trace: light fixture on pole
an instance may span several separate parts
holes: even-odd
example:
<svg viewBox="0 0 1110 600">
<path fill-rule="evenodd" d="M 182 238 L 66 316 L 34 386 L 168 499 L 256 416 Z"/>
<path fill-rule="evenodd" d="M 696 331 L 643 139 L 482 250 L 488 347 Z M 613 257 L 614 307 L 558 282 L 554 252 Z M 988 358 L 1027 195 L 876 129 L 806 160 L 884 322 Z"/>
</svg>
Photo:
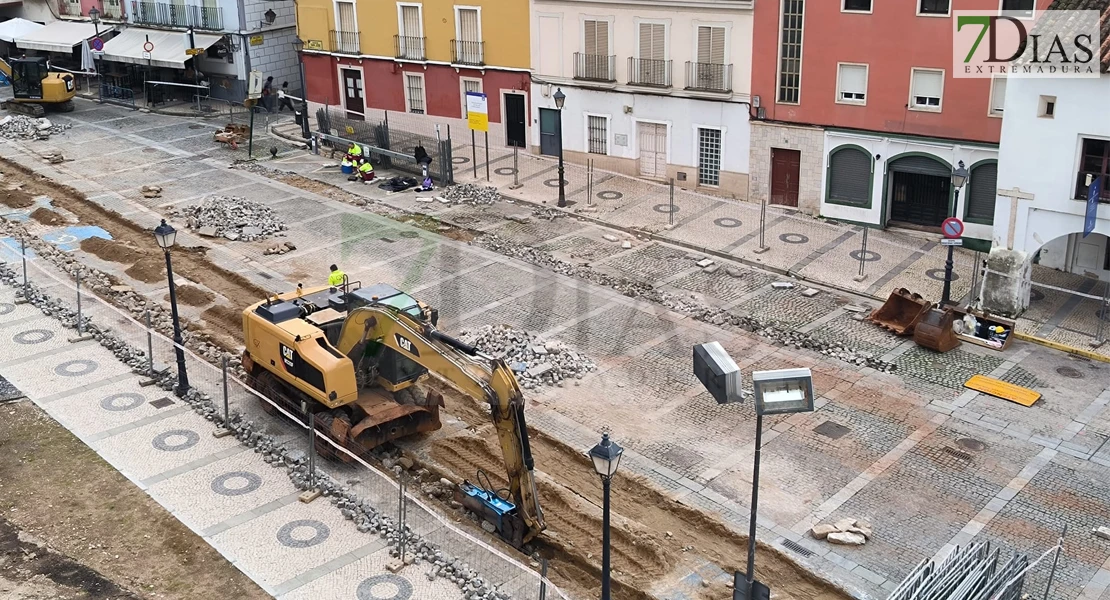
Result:
<svg viewBox="0 0 1110 600">
<path fill-rule="evenodd" d="M 187 375 L 184 351 L 184 345 L 179 318 L 175 285 L 173 277 L 170 249 L 175 245 L 177 231 L 162 218 L 160 225 L 154 229 L 154 235 L 159 246 L 164 251 L 167 271 L 173 328 L 174 335 L 173 339 L 175 350 L 178 374 L 178 384 L 175 392 L 182 397 L 190 388 Z"/>
<path fill-rule="evenodd" d="M 95 31 L 94 39 L 99 39 L 99 32 L 100 12 L 95 6 L 89 9 L 88 14 L 91 23 L 94 24 L 94 33 Z M 94 56 L 96 70 L 99 78 L 100 68 L 100 64 L 99 57 Z M 87 77 L 86 79 L 86 85 L 88 82 Z M 88 43 L 86 39 L 86 44 Z"/>
<path fill-rule="evenodd" d="M 954 192 L 954 199 L 950 216 L 954 216 L 958 206 L 960 191 L 967 181 L 969 174 L 963 161 L 958 161 L 958 168 L 953 171 L 951 175 L 951 182 Z M 954 245 L 948 245 L 947 250 L 947 259 L 945 265 L 945 272 L 941 303 L 942 307 L 950 302 L 951 285 L 954 263 Z"/>
<path fill-rule="evenodd" d="M 564 167 L 563 137 L 562 118 L 562 110 L 567 96 L 558 87 L 553 97 L 557 111 L 557 137 L 559 145 L 558 165 L 559 193 L 557 206 L 561 208 L 566 207 Z"/>
<path fill-rule="evenodd" d="M 303 58 L 303 51 L 305 44 L 303 40 L 298 37 L 294 40 L 293 45 L 298 56 L 301 94 L 301 102 L 300 121 L 302 138 L 307 139 L 311 137 L 308 120 L 307 89 L 305 81 L 305 68 Z"/>
<path fill-rule="evenodd" d="M 593 462 L 595 470 L 601 478 L 603 483 L 603 532 L 602 581 L 601 600 L 611 600 L 610 553 L 610 488 L 611 480 L 618 469 L 621 457 L 624 449 L 610 440 L 608 433 L 604 433 L 601 442 L 590 451 L 590 456 Z"/>
</svg>

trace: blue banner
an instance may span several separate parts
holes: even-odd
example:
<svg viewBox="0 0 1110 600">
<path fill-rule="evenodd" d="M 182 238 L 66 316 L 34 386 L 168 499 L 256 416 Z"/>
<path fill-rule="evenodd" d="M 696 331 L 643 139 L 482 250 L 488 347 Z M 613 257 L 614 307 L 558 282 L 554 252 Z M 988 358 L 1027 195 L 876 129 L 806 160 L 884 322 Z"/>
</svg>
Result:
<svg viewBox="0 0 1110 600">
<path fill-rule="evenodd" d="M 1096 177 L 1089 187 L 1086 208 L 1083 236 L 1085 238 L 1095 229 L 1097 218 L 1097 211 L 1102 188 L 1102 177 Z"/>
</svg>

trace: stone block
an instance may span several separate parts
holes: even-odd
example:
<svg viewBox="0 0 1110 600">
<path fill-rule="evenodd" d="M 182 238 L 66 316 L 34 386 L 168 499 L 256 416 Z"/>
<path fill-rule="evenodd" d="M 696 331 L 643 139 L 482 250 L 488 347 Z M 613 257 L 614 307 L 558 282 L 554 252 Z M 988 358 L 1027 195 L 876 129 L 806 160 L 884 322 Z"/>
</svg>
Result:
<svg viewBox="0 0 1110 600">
<path fill-rule="evenodd" d="M 816 539 L 826 539 L 829 534 L 840 532 L 834 525 L 824 524 L 818 524 L 811 528 L 810 533 Z"/>
<path fill-rule="evenodd" d="M 839 545 L 856 546 L 861 546 L 866 543 L 866 539 L 863 535 L 856 533 L 844 531 L 838 531 L 828 534 L 827 539 L 828 542 Z"/>
</svg>

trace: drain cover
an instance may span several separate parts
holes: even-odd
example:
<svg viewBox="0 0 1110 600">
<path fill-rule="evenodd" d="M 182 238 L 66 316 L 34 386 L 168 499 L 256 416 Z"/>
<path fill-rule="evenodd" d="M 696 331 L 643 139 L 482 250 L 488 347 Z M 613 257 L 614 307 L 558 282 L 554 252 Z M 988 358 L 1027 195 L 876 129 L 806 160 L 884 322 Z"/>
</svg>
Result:
<svg viewBox="0 0 1110 600">
<path fill-rule="evenodd" d="M 962 438 L 957 441 L 957 445 L 966 450 L 977 451 L 982 451 L 986 449 L 987 445 L 983 442 L 979 440 L 971 438 Z"/>
<path fill-rule="evenodd" d="M 205 128 L 205 125 L 199 124 L 192 124 L 187 127 L 190 129 L 200 129 Z"/>
<path fill-rule="evenodd" d="M 834 440 L 842 437 L 849 433 L 851 429 L 843 425 L 830 421 L 826 421 L 813 429 L 814 432 Z"/>
<path fill-rule="evenodd" d="M 175 404 L 169 397 L 163 397 L 156 400 L 150 402 L 150 405 L 156 408 L 162 408 Z"/>
<path fill-rule="evenodd" d="M 1079 379 L 1083 377 L 1083 374 L 1078 370 L 1072 367 L 1068 366 L 1057 367 L 1056 372 L 1065 377 L 1075 379 Z"/>
<path fill-rule="evenodd" d="M 972 455 L 957 449 L 951 447 L 945 446 L 942 451 L 958 459 L 966 461 L 970 461 L 972 459 Z"/>
</svg>

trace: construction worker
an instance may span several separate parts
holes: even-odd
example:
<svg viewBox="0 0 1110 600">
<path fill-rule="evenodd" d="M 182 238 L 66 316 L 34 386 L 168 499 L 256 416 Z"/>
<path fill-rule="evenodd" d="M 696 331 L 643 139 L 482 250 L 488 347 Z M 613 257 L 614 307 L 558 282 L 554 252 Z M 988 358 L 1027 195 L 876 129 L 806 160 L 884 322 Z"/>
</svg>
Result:
<svg viewBox="0 0 1110 600">
<path fill-rule="evenodd" d="M 364 159 L 358 169 L 358 173 L 362 182 L 367 183 L 375 178 L 375 174 L 373 166 L 369 160 Z"/>
<path fill-rule="evenodd" d="M 346 280 L 346 276 L 344 272 L 340 271 L 337 266 L 338 265 L 333 264 L 329 267 L 331 272 L 328 279 L 329 286 L 334 287 L 342 286 Z"/>
<path fill-rule="evenodd" d="M 352 143 L 347 153 L 347 158 L 351 160 L 358 159 L 362 158 L 362 149 L 360 145 L 356 143 Z"/>
</svg>

